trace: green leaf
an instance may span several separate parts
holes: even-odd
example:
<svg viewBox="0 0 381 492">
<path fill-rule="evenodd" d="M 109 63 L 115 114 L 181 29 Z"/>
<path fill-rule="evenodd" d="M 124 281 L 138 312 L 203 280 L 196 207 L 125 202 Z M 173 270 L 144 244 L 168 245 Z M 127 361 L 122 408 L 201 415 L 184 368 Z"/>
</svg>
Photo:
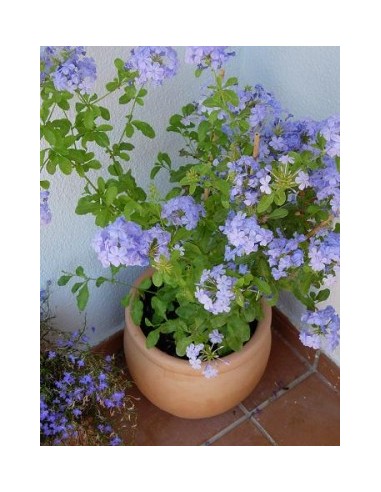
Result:
<svg viewBox="0 0 381 492">
<path fill-rule="evenodd" d="M 140 283 L 140 284 L 138 288 L 141 290 L 146 290 L 150 288 L 152 284 L 151 279 L 149 278 L 145 279 Z"/>
<path fill-rule="evenodd" d="M 78 266 L 76 269 L 76 275 L 79 276 L 83 277 L 84 275 L 84 270 L 82 266 Z"/>
<path fill-rule="evenodd" d="M 127 94 L 123 94 L 123 95 L 119 97 L 119 104 L 128 104 L 132 99 L 132 97 L 131 96 Z"/>
<path fill-rule="evenodd" d="M 234 106 L 238 106 L 239 104 L 239 98 L 236 92 L 232 90 L 224 90 L 223 93 L 223 95 L 227 101 L 231 103 Z"/>
<path fill-rule="evenodd" d="M 78 282 L 76 283 L 72 286 L 71 291 L 72 293 L 76 293 L 83 284 L 83 282 Z"/>
<path fill-rule="evenodd" d="M 221 179 L 217 179 L 213 184 L 215 188 L 216 188 L 220 191 L 225 195 L 229 195 L 230 191 L 230 186 L 229 182 Z"/>
<path fill-rule="evenodd" d="M 207 121 L 205 120 L 201 122 L 198 128 L 198 141 L 200 142 L 204 142 L 208 131 L 211 127 L 210 123 Z"/>
<path fill-rule="evenodd" d="M 279 206 L 283 205 L 286 201 L 286 195 L 284 190 L 279 190 L 275 192 L 274 199 L 275 203 Z"/>
<path fill-rule="evenodd" d="M 96 279 L 96 287 L 100 287 L 103 283 L 107 281 L 107 278 L 101 276 Z"/>
<path fill-rule="evenodd" d="M 225 86 L 226 87 L 234 85 L 237 85 L 238 83 L 238 79 L 235 77 L 231 77 L 226 81 Z"/>
<path fill-rule="evenodd" d="M 49 189 L 50 185 L 50 182 L 46 180 L 41 180 L 40 183 L 40 187 L 44 189 Z"/>
<path fill-rule="evenodd" d="M 124 70 L 124 66 L 125 64 L 122 59 L 118 58 L 117 57 L 114 61 L 114 64 L 117 69 L 121 71 Z"/>
<path fill-rule="evenodd" d="M 99 106 L 100 112 L 102 118 L 108 121 L 110 120 L 110 113 L 108 109 L 104 107 Z"/>
<path fill-rule="evenodd" d="M 159 272 L 155 272 L 152 277 L 152 281 L 153 283 L 156 287 L 160 287 L 163 283 L 163 281 L 162 274 Z"/>
<path fill-rule="evenodd" d="M 142 121 L 136 120 L 135 120 L 130 123 L 133 125 L 146 136 L 149 138 L 153 138 L 155 137 L 155 133 L 153 128 L 147 123 Z"/>
<path fill-rule="evenodd" d="M 275 209 L 269 214 L 268 218 L 271 219 L 278 219 L 286 217 L 288 214 L 288 210 L 283 208 L 277 208 L 279 209 Z"/>
<path fill-rule="evenodd" d="M 58 279 L 57 283 L 59 286 L 63 286 L 67 284 L 70 280 L 72 277 L 72 275 L 63 275 Z"/>
<path fill-rule="evenodd" d="M 155 346 L 157 343 L 160 337 L 160 330 L 159 328 L 154 330 L 149 333 L 146 339 L 146 346 L 147 348 L 151 348 Z"/>
<path fill-rule="evenodd" d="M 112 127 L 114 126 L 106 124 L 102 124 L 102 125 L 97 126 L 97 131 L 110 131 L 114 128 Z"/>
<path fill-rule="evenodd" d="M 102 147 L 108 147 L 110 143 L 109 138 L 106 133 L 102 132 L 97 132 L 95 133 L 94 134 L 94 138 L 97 144 L 101 146 Z"/>
<path fill-rule="evenodd" d="M 88 110 L 85 114 L 84 112 L 84 117 L 83 119 L 84 125 L 86 129 L 91 130 L 94 126 L 94 113 L 90 110 Z"/>
<path fill-rule="evenodd" d="M 186 353 L 186 350 L 189 345 L 193 341 L 191 337 L 190 337 L 183 336 L 176 339 L 176 353 L 179 357 L 183 357 Z"/>
<path fill-rule="evenodd" d="M 129 305 L 131 297 L 131 294 L 130 293 L 128 294 L 121 299 L 121 304 L 125 307 L 127 307 Z"/>
<path fill-rule="evenodd" d="M 157 296 L 152 298 L 151 303 L 152 306 L 155 311 L 155 314 L 159 316 L 161 318 L 165 318 L 167 307 L 166 303 L 158 297 Z"/>
<path fill-rule="evenodd" d="M 88 284 L 86 282 L 80 290 L 77 296 L 77 305 L 79 310 L 82 311 L 84 310 L 88 302 L 89 296 Z"/>
<path fill-rule="evenodd" d="M 164 162 L 169 166 L 167 167 L 171 167 L 171 160 L 168 154 L 166 153 L 159 152 L 158 157 L 159 162 L 165 161 Z"/>
<path fill-rule="evenodd" d="M 272 194 L 267 195 L 267 194 L 262 196 L 257 206 L 257 213 L 262 213 L 266 211 L 271 205 L 274 199 L 274 195 Z"/>
<path fill-rule="evenodd" d="M 119 85 L 118 81 L 113 81 L 106 84 L 106 89 L 110 92 L 115 91 L 113 90 L 117 89 L 118 85 Z"/>
<path fill-rule="evenodd" d="M 252 282 L 257 286 L 260 291 L 266 295 L 271 295 L 272 291 L 271 286 L 265 281 L 257 277 L 253 277 Z"/>
<path fill-rule="evenodd" d="M 150 175 L 150 179 L 154 179 L 156 175 L 157 175 L 161 168 L 160 166 L 154 166 L 151 171 Z"/>
<path fill-rule="evenodd" d="M 243 316 L 246 322 L 250 323 L 251 322 L 256 318 L 257 312 L 256 308 L 254 304 L 250 304 L 250 305 L 246 307 L 242 310 Z"/>
<path fill-rule="evenodd" d="M 105 201 L 107 206 L 110 206 L 113 202 L 118 194 L 118 190 L 116 186 L 111 186 L 107 188 L 105 195 Z"/>
<path fill-rule="evenodd" d="M 43 130 L 44 136 L 45 138 L 48 143 L 53 146 L 56 144 L 56 137 L 53 131 L 47 128 L 44 128 L 44 132 Z"/>
<path fill-rule="evenodd" d="M 243 295 L 241 291 L 237 291 L 236 293 L 236 297 L 235 299 L 238 305 L 242 307 L 244 306 L 244 304 L 245 300 Z"/>
<path fill-rule="evenodd" d="M 320 291 L 317 296 L 316 299 L 317 302 L 322 302 L 328 299 L 330 295 L 330 290 L 328 289 L 323 289 L 325 290 Z"/>
<path fill-rule="evenodd" d="M 62 173 L 66 175 L 70 175 L 73 169 L 71 161 L 67 158 L 62 156 L 62 157 L 59 158 L 58 165 Z"/>
<path fill-rule="evenodd" d="M 128 138 L 131 138 L 133 136 L 134 132 L 134 128 L 131 123 L 127 123 L 125 129 L 125 133 Z"/>
<path fill-rule="evenodd" d="M 142 319 L 143 311 L 143 302 L 139 299 L 135 299 L 132 306 L 131 311 L 131 316 L 134 323 L 139 327 Z"/>
</svg>

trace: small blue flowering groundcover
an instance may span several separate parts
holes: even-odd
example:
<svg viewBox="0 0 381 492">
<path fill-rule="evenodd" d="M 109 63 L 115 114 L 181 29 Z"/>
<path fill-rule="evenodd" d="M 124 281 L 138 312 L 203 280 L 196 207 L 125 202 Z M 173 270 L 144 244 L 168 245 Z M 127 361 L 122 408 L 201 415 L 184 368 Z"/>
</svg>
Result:
<svg viewBox="0 0 381 492">
<path fill-rule="evenodd" d="M 99 229 L 92 243 L 93 250 L 109 274 L 96 278 L 86 274 L 80 265 L 75 272 L 64 272 L 58 283 L 63 286 L 72 281 L 79 309 L 85 309 L 92 287 L 98 288 L 105 282 L 119 282 L 118 273 L 131 266 L 153 267 L 154 275 L 139 286 L 139 296 L 133 299 L 127 294 L 122 303 L 130 306 L 134 323 L 148 325 L 147 348 L 156 345 L 162 335 L 173 337 L 177 356 L 187 358 L 192 367 L 210 378 L 217 375 L 219 358 L 233 351 L 239 351 L 251 336 L 250 323 L 262 317 L 261 298 L 274 306 L 282 290 L 291 291 L 306 307 L 300 339 L 308 346 L 320 348 L 325 339 L 325 346 L 333 350 L 339 345 L 339 318 L 332 306 L 324 307 L 339 267 L 340 143 L 340 120 L 335 114 L 322 121 L 295 119 L 270 92 L 260 85 L 241 87 L 236 76 L 226 76 L 225 66 L 236 53 L 226 46 L 212 47 L 193 46 L 185 49 L 185 63 L 193 65 L 202 87 L 200 97 L 188 103 L 169 119 L 167 131 L 183 139 L 184 145 L 176 157 L 160 151 L 150 173 L 151 185 L 148 193 L 136 184 L 130 165 L 131 156 L 139 152 L 134 146 L 133 135 L 138 132 L 149 138 L 156 138 L 154 127 L 137 117 L 149 89 L 154 97 L 160 97 L 161 86 L 175 77 L 181 63 L 174 48 L 157 47 L 135 47 L 124 59 L 115 59 L 115 77 L 105 85 L 105 92 L 98 96 L 93 89 L 97 71 L 95 61 L 87 55 L 84 47 L 46 47 L 41 50 L 41 174 L 41 224 L 48 224 L 52 219 L 48 204 L 49 175 L 75 173 L 84 186 L 76 208 L 77 215 L 92 214 Z M 118 98 L 119 104 L 127 108 L 123 135 L 114 135 L 107 99 Z M 164 197 L 155 186 L 156 174 L 166 172 L 173 187 Z M 150 297 L 152 316 L 144 320 L 144 301 Z M 60 385 L 69 385 L 70 376 L 63 375 Z M 97 157 L 87 146 L 97 146 Z M 110 398 L 105 406 L 117 401 Z"/>
<path fill-rule="evenodd" d="M 40 366 L 40 437 L 41 445 L 133 445 L 134 430 L 136 426 L 136 416 L 133 403 L 128 394 L 130 384 L 122 369 L 116 365 L 114 357 L 97 355 L 87 346 L 88 339 L 83 330 L 71 333 L 60 332 L 52 327 L 47 290 L 40 290 L 40 317 L 41 337 Z M 116 421 L 118 429 L 127 428 L 130 442 L 124 442 L 112 426 Z"/>
</svg>

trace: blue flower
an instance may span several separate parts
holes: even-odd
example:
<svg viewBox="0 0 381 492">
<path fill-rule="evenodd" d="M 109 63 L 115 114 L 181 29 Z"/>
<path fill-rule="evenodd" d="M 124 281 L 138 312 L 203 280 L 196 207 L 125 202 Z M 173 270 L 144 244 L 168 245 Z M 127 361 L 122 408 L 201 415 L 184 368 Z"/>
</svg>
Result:
<svg viewBox="0 0 381 492">
<path fill-rule="evenodd" d="M 172 47 L 149 46 L 138 47 L 131 50 L 131 56 L 125 64 L 126 68 L 138 72 L 137 82 L 142 85 L 150 81 L 154 85 L 161 85 L 165 79 L 169 79 L 175 75 L 179 65 L 176 52 Z"/>
<path fill-rule="evenodd" d="M 60 64 L 52 76 L 56 90 L 73 92 L 77 90 L 81 93 L 89 93 L 92 89 L 96 79 L 96 66 L 94 60 L 91 58 L 83 56 L 85 53 L 81 46 L 79 49 L 74 49 L 71 55 L 64 61 Z"/>
<path fill-rule="evenodd" d="M 204 369 L 203 374 L 206 378 L 213 378 L 217 376 L 218 375 L 218 371 L 215 367 L 210 364 L 207 364 Z"/>
<path fill-rule="evenodd" d="M 209 335 L 209 337 L 210 341 L 214 344 L 220 344 L 222 341 L 224 337 L 217 329 L 214 329 Z"/>
<path fill-rule="evenodd" d="M 321 348 L 321 343 L 322 337 L 326 338 L 328 342 L 328 348 L 332 351 L 339 345 L 340 331 L 340 320 L 338 315 L 332 306 L 328 306 L 324 309 L 319 311 L 308 311 L 302 316 L 301 321 L 309 325 L 309 327 L 303 329 L 300 335 L 300 339 L 305 345 L 316 349 Z"/>
<path fill-rule="evenodd" d="M 236 279 L 227 275 L 223 265 L 218 265 L 209 270 L 203 270 L 200 281 L 197 285 L 195 293 L 196 298 L 204 307 L 208 311 L 214 314 L 218 314 L 224 312 L 230 312 L 230 305 L 235 296 L 233 289 Z"/>
<path fill-rule="evenodd" d="M 171 199 L 163 205 L 162 210 L 161 217 L 171 225 L 179 226 L 183 226 L 188 230 L 192 230 L 197 226 L 200 216 L 205 217 L 205 211 L 202 205 L 196 203 L 192 196 L 181 196 L 179 197 L 175 197 Z"/>
<path fill-rule="evenodd" d="M 224 46 L 193 46 L 186 48 L 185 57 L 185 62 L 191 64 L 195 64 L 198 68 L 203 69 L 210 67 L 215 70 L 220 69 L 225 62 L 230 58 L 236 54 L 233 52 L 227 52 L 228 47 Z"/>
</svg>

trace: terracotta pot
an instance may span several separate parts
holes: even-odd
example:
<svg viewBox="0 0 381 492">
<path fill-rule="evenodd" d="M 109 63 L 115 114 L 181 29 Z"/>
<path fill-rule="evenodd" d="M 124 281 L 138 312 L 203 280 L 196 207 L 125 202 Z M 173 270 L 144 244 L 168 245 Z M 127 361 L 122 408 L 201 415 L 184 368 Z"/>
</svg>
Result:
<svg viewBox="0 0 381 492">
<path fill-rule="evenodd" d="M 171 414 L 182 418 L 195 419 L 216 416 L 234 407 L 248 396 L 258 383 L 266 368 L 271 346 L 271 308 L 264 302 L 263 307 L 265 317 L 259 322 L 253 337 L 246 343 L 241 351 L 233 353 L 221 359 L 218 365 L 218 377 L 208 379 L 203 376 L 201 371 L 193 369 L 187 361 L 169 355 L 156 348 L 146 348 L 146 338 L 141 329 L 132 322 L 129 308 L 126 309 L 126 325 L 124 333 L 124 348 L 126 360 L 131 376 L 140 390 L 154 405 Z M 142 280 L 152 275 L 152 270 L 148 269 L 135 281 L 135 286 L 139 285 Z"/>
</svg>

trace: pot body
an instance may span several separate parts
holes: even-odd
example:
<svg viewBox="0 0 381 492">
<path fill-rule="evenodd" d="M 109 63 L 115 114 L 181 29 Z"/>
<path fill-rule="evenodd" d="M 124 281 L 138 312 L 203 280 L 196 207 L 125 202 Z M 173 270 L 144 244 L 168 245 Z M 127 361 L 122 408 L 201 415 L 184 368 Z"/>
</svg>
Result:
<svg viewBox="0 0 381 492">
<path fill-rule="evenodd" d="M 202 376 L 202 371 L 193 369 L 187 361 L 169 355 L 156 348 L 146 348 L 146 338 L 140 328 L 133 323 L 129 308 L 126 309 L 126 324 L 124 334 L 124 350 L 127 364 L 132 378 L 144 396 L 159 408 L 173 415 L 184 418 L 195 419 L 210 417 L 218 415 L 234 407 L 248 396 L 257 385 L 265 370 L 270 352 L 271 346 L 271 307 L 263 303 L 264 318 L 259 321 L 254 335 L 244 346 L 241 351 L 233 353 L 218 360 L 218 376 L 209 379 Z M 142 280 L 152 275 L 152 270 L 148 269 L 137 279 L 135 286 L 139 285 Z"/>
</svg>

